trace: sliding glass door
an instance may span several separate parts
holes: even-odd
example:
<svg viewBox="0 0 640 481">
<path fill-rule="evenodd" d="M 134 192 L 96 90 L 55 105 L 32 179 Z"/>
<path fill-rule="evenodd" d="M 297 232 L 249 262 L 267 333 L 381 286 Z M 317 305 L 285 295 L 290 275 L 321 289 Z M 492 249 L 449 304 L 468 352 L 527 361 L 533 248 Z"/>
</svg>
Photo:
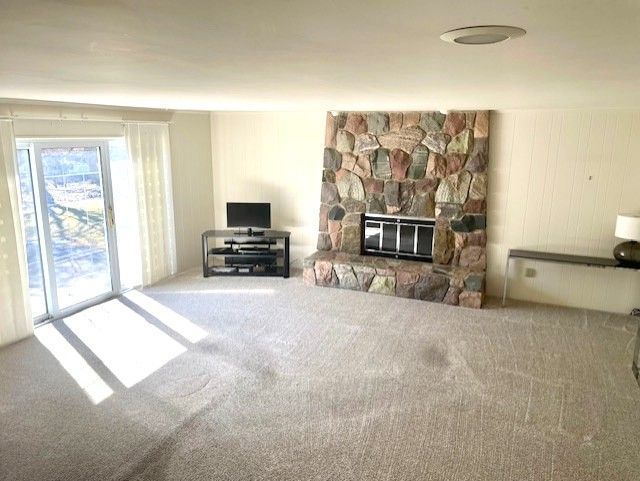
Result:
<svg viewBox="0 0 640 481">
<path fill-rule="evenodd" d="M 17 148 L 25 232 L 31 299 L 36 322 L 63 316 L 112 296 L 120 291 L 111 186 L 107 142 L 97 141 L 79 141 L 57 142 L 34 141 L 17 144 Z"/>
</svg>

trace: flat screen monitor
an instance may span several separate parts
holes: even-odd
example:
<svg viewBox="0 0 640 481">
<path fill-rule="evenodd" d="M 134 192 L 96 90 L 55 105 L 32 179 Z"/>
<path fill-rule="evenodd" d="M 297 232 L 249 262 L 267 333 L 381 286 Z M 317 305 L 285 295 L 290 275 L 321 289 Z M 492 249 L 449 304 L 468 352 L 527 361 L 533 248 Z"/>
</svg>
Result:
<svg viewBox="0 0 640 481">
<path fill-rule="evenodd" d="M 270 203 L 245 203 L 231 202 L 227 204 L 227 227 L 250 227 L 271 228 Z"/>
</svg>

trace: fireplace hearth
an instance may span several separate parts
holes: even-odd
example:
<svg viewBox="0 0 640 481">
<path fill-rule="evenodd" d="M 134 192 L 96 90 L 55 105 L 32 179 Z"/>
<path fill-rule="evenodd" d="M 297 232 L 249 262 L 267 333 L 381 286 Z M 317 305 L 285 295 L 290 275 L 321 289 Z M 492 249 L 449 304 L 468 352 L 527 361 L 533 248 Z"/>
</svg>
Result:
<svg viewBox="0 0 640 481">
<path fill-rule="evenodd" d="M 422 218 L 364 213 L 362 217 L 362 221 L 361 254 L 432 262 L 435 224 L 435 218 Z"/>
</svg>

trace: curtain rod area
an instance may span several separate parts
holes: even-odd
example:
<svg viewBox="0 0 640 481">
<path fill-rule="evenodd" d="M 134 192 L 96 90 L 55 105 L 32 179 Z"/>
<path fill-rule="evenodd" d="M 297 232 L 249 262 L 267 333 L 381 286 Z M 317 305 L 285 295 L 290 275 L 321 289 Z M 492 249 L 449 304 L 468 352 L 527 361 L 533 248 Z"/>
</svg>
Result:
<svg viewBox="0 0 640 481">
<path fill-rule="evenodd" d="M 25 116 L 21 115 L 0 115 L 0 120 L 33 120 L 57 122 L 69 121 L 86 122 L 101 122 L 121 124 L 166 124 L 170 125 L 174 121 L 165 121 L 159 120 L 155 121 L 149 120 L 133 120 L 111 119 L 97 118 L 83 117 L 81 118 L 65 117 Z"/>
</svg>

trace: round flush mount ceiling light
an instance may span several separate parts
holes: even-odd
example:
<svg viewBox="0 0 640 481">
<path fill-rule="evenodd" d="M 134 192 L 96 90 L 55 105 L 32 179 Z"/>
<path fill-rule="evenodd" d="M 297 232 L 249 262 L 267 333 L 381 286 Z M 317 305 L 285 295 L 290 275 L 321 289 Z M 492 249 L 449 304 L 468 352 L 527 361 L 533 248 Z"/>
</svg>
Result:
<svg viewBox="0 0 640 481">
<path fill-rule="evenodd" d="M 489 26 L 475 26 L 456 29 L 445 32 L 440 37 L 442 40 L 453 43 L 468 45 L 482 45 L 498 43 L 513 38 L 521 37 L 526 34 L 525 30 L 517 27 L 509 26 L 487 25 Z"/>
</svg>

